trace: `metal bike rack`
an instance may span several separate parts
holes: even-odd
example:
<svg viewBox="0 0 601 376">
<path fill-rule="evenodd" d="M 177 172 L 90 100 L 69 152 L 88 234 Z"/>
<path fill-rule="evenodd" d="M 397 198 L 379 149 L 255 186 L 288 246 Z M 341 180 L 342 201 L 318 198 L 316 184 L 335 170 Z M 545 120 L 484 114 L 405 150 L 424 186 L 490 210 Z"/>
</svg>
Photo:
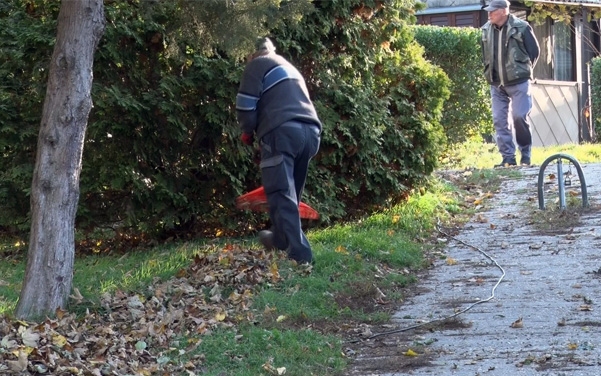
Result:
<svg viewBox="0 0 601 376">
<path fill-rule="evenodd" d="M 588 207 L 589 203 L 588 202 L 587 191 L 585 179 L 580 163 L 573 157 L 569 155 L 561 153 L 557 153 L 547 158 L 542 164 L 539 171 L 538 182 L 538 193 L 539 209 L 544 210 L 545 208 L 543 187 L 544 183 L 544 173 L 545 169 L 550 162 L 557 160 L 557 175 L 559 190 L 560 209 L 566 209 L 565 188 L 566 183 L 563 178 L 563 170 L 562 159 L 565 159 L 571 162 L 576 168 L 580 182 L 582 197 L 582 203 L 583 207 Z"/>
</svg>

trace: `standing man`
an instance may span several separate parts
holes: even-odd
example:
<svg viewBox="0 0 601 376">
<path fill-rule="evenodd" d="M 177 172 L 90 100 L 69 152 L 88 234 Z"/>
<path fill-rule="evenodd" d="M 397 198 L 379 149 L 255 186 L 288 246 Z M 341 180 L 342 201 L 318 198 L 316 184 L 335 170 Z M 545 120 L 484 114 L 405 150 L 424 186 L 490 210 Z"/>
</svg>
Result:
<svg viewBox="0 0 601 376">
<path fill-rule="evenodd" d="M 311 263 L 313 259 L 311 247 L 301 227 L 299 208 L 311 158 L 315 156 L 319 148 L 322 126 L 311 100 L 304 80 L 299 71 L 283 57 L 275 53 L 275 47 L 269 38 L 261 38 L 257 41 L 255 53 L 250 56 L 242 77 L 236 101 L 238 120 L 243 132 L 241 138 L 245 144 L 252 145 L 255 138 L 259 141 L 261 150 L 261 167 L 262 182 L 267 198 L 272 229 L 259 232 L 259 239 L 266 248 L 273 249 L 287 250 L 289 258 L 301 263 Z"/>
<path fill-rule="evenodd" d="M 516 146 L 513 140 L 512 123 L 521 157 L 520 164 L 525 165 L 531 165 L 531 148 L 532 144 L 531 125 L 527 119 L 533 105 L 530 90 L 530 82 L 533 78 L 532 72 L 540 53 L 539 45 L 529 24 L 509 13 L 510 2 L 506 0 L 492 0 L 488 6 L 483 8 L 488 14 L 488 21 L 482 28 L 482 45 L 484 68 L 484 74 L 491 88 L 493 122 L 496 133 L 497 145 L 502 156 L 502 162 L 494 167 L 513 166 L 517 165 L 515 156 Z"/>
</svg>

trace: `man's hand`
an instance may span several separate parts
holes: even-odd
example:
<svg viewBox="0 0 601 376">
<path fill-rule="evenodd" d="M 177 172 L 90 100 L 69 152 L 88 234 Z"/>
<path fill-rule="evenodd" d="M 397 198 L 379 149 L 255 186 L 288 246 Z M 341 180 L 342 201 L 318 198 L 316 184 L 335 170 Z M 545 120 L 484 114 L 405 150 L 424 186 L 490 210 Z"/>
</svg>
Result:
<svg viewBox="0 0 601 376">
<path fill-rule="evenodd" d="M 241 137 L 241 141 L 245 144 L 251 146 L 253 145 L 254 140 L 254 136 L 251 134 L 246 133 L 242 133 Z"/>
</svg>

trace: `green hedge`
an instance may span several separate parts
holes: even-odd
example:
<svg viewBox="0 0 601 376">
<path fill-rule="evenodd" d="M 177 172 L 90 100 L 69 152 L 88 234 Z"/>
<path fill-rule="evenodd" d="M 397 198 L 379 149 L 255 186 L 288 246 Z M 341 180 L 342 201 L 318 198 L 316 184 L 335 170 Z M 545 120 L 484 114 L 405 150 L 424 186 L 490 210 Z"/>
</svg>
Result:
<svg viewBox="0 0 601 376">
<path fill-rule="evenodd" d="M 210 56 L 202 40 L 175 33 L 178 8 L 176 1 L 142 11 L 136 2 L 106 2 L 107 29 L 97 51 L 94 66 L 93 107 L 86 135 L 77 226 L 82 232 L 107 227 L 124 231 L 145 232 L 157 238 L 243 233 L 264 225 L 266 217 L 236 210 L 233 205 L 235 197 L 260 185 L 260 172 L 253 160 L 254 152 L 239 141 L 240 131 L 236 123 L 234 105 L 243 63 L 216 48 Z M 412 188 L 420 186 L 433 170 L 446 141 L 440 120 L 449 82 L 443 71 L 424 59 L 409 27 L 414 21 L 411 3 L 395 0 L 383 8 L 380 1 L 349 0 L 337 1 L 315 0 L 315 12 L 296 23 L 271 31 L 279 52 L 290 59 L 302 70 L 325 126 L 321 150 L 311 168 L 304 200 L 321 212 L 323 223 L 354 218 L 403 199 Z M 9 0 L 0 7 L 0 225 L 6 233 L 28 230 L 29 191 L 49 58 L 52 52 L 57 6 L 44 0 Z"/>
<path fill-rule="evenodd" d="M 480 29 L 468 27 L 464 28 L 456 27 L 444 27 L 419 25 L 414 28 L 416 40 L 424 47 L 426 57 L 435 64 L 441 67 L 451 80 L 450 97 L 444 106 L 442 123 L 450 144 L 458 144 L 476 135 L 490 135 L 494 132 L 492 123 L 491 102 L 489 87 L 483 76 L 482 54 L 480 45 L 481 35 Z"/>
</svg>

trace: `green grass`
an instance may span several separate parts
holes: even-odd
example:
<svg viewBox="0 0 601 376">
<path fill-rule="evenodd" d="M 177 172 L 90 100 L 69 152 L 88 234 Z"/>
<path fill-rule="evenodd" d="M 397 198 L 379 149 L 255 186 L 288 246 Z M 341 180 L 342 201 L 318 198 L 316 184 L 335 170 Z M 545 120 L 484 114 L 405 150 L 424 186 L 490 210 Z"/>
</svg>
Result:
<svg viewBox="0 0 601 376">
<path fill-rule="evenodd" d="M 375 303 L 379 297 L 393 303 L 383 306 L 392 309 L 403 296 L 402 289 L 417 280 L 413 273 L 422 267 L 424 246 L 420 240 L 433 230 L 434 218 L 447 216 L 446 208 L 455 204 L 448 186 L 438 185 L 439 192 L 425 192 L 410 198 L 407 203 L 375 214 L 357 223 L 334 226 L 307 233 L 314 250 L 316 262 L 310 273 L 286 260 L 279 262 L 279 272 L 283 279 L 277 284 L 267 284 L 254 296 L 252 306 L 252 320 L 229 330 L 223 329 L 198 337 L 191 334 L 171 344 L 174 349 L 188 349 L 191 343 L 197 344 L 192 351 L 174 351 L 164 356 L 174 362 L 184 362 L 188 359 L 201 365 L 204 375 L 268 375 L 264 367 L 286 368 L 286 375 L 336 375 L 342 373 L 348 361 L 344 354 L 343 338 L 336 335 L 344 325 L 356 326 L 362 323 L 382 323 L 388 320 L 393 312 L 376 308 Z M 144 297 L 153 281 L 169 279 L 189 265 L 195 254 L 220 250 L 227 242 L 250 248 L 260 248 L 254 239 L 223 239 L 218 243 L 204 244 L 200 242 L 158 247 L 154 250 L 132 252 L 122 256 L 108 255 L 95 255 L 76 257 L 74 279 L 74 284 L 86 301 L 70 309 L 83 314 L 86 310 L 102 311 L 98 305 L 98 298 L 101 294 L 122 291 L 135 291 Z M 22 257 L 12 263 L 0 262 L 3 279 L 8 282 L 0 287 L 0 292 L 5 300 L 2 312 L 10 314 L 16 302 L 26 260 Z"/>
<path fill-rule="evenodd" d="M 462 183 L 433 177 L 427 189 L 413 194 L 405 203 L 374 214 L 360 221 L 310 231 L 307 235 L 313 247 L 316 263 L 311 269 L 304 269 L 284 260 L 277 262 L 282 281 L 275 283 L 267 282 L 254 294 L 249 311 L 249 319 L 229 329 L 222 329 L 200 336 L 193 333 L 182 333 L 170 346 L 170 350 L 157 355 L 174 362 L 189 362 L 195 365 L 197 373 L 208 375 L 262 375 L 277 374 L 277 369 L 286 368 L 286 375 L 341 375 L 349 361 L 343 354 L 345 346 L 341 327 L 357 327 L 363 323 L 386 323 L 403 298 L 403 289 L 417 281 L 416 272 L 425 265 L 425 254 L 437 245 L 428 240 L 436 233 L 436 222 L 461 221 L 461 216 L 473 214 L 474 208 L 462 204 L 462 197 L 495 190 L 503 179 L 520 177 L 519 169 L 490 169 L 500 156 L 493 145 L 468 143 L 454 151 L 443 167 L 466 171 L 453 175 Z M 100 295 L 120 290 L 148 294 L 151 284 L 176 276 L 190 265 L 195 255 L 220 251 L 228 244 L 251 249 L 259 249 L 258 241 L 251 239 L 222 239 L 212 243 L 194 242 L 159 246 L 151 250 L 137 251 L 122 255 L 92 255 L 76 257 L 73 286 L 83 295 L 85 302 L 71 308 L 75 311 L 97 310 Z M 25 252 L 22 245 L 5 245 L 0 251 L 0 313 L 10 314 L 15 306 L 25 270 Z M 596 145 L 568 146 L 533 149 L 533 163 L 540 164 L 550 155 L 561 152 L 572 155 L 582 163 L 599 162 L 601 158 L 601 147 Z M 375 305 L 379 298 L 389 303 L 379 306 Z M 464 192 L 465 185 L 471 187 L 472 191 Z"/>
<path fill-rule="evenodd" d="M 196 244 L 185 244 L 162 247 L 148 251 L 136 251 L 121 255 L 87 255 L 76 258 L 74 267 L 73 288 L 78 290 L 82 296 L 93 304 L 98 303 L 100 294 L 113 292 L 118 289 L 127 290 L 134 290 L 151 282 L 156 278 L 163 279 L 171 277 L 181 269 L 188 266 L 192 257 L 201 250 L 207 251 L 200 242 Z M 13 257 L 0 263 L 0 313 L 5 313 L 14 310 L 24 276 L 26 261 L 25 257 Z M 26 252 L 22 250 L 16 252 Z"/>
<path fill-rule="evenodd" d="M 330 375 L 335 374 L 345 367 L 345 359 L 331 349 L 333 345 L 339 351 L 337 344 L 340 340 L 333 336 L 324 336 L 315 331 L 305 329 L 293 330 L 267 329 L 255 326 L 242 326 L 237 332 L 231 331 L 219 331 L 210 336 L 206 336 L 199 340 L 199 345 L 196 352 L 191 354 L 193 359 L 200 360 L 204 366 L 202 374 L 210 376 L 232 375 L 247 376 L 278 374 L 266 372 L 268 368 L 276 370 L 281 367 L 286 369 L 286 375 Z M 242 336 L 236 333 L 245 333 Z"/>
<path fill-rule="evenodd" d="M 444 168 L 453 169 L 463 169 L 467 168 L 484 169 L 488 169 L 499 163 L 501 158 L 496 145 L 484 143 L 477 141 L 470 141 L 456 147 L 441 161 Z M 549 147 L 533 147 L 531 159 L 532 164 L 540 166 L 546 159 L 555 154 L 560 153 L 568 154 L 574 157 L 582 164 L 601 161 L 601 144 L 567 144 Z M 519 151 L 516 156 L 519 162 Z"/>
<path fill-rule="evenodd" d="M 13 311 L 16 305 L 16 304 L 24 277 L 25 271 L 25 262 L 23 257 L 3 257 L 0 263 L 0 313 L 5 313 Z M 0 256 L 4 254 L 4 252 L 0 252 Z"/>
</svg>

